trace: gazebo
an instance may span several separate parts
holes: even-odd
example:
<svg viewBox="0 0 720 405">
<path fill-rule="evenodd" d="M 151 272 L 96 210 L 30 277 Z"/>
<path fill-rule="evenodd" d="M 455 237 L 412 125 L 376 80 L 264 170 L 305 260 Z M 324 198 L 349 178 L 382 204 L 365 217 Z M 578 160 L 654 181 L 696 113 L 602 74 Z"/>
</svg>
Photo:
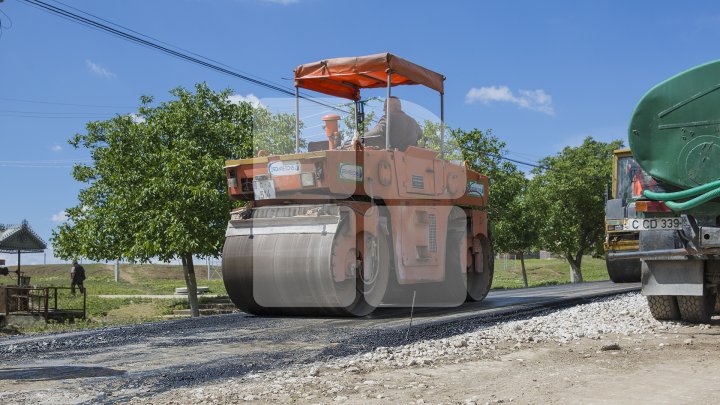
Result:
<svg viewBox="0 0 720 405">
<path fill-rule="evenodd" d="M 21 264 L 21 253 L 42 253 L 47 247 L 46 242 L 41 238 L 31 229 L 26 220 L 23 220 L 20 225 L 4 225 L 0 224 L 0 253 L 17 253 L 17 265 L 18 285 L 21 285 L 21 274 L 20 270 Z"/>
</svg>

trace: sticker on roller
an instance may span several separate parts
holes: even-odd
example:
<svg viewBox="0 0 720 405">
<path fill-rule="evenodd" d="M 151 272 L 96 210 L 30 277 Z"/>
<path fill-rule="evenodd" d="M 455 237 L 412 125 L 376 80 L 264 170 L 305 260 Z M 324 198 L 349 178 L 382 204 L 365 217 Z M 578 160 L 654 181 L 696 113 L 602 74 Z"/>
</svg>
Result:
<svg viewBox="0 0 720 405">
<path fill-rule="evenodd" d="M 484 185 L 483 183 L 475 182 L 470 181 L 472 182 L 468 182 L 467 187 L 467 192 L 468 196 L 479 197 L 484 197 L 485 194 Z"/>
<path fill-rule="evenodd" d="M 296 160 L 290 161 L 273 161 L 268 164 L 268 171 L 271 176 L 278 176 L 297 175 L 301 173 L 301 168 L 300 161 Z"/>
<path fill-rule="evenodd" d="M 339 178 L 342 180 L 361 182 L 363 179 L 363 167 L 359 165 L 350 164 L 344 163 L 339 164 Z"/>
</svg>

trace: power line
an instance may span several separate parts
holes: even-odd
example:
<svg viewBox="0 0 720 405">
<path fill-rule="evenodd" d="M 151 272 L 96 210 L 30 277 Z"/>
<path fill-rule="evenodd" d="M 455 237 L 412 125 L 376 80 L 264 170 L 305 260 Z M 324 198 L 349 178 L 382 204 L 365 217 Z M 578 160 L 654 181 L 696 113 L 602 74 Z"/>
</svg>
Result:
<svg viewBox="0 0 720 405">
<path fill-rule="evenodd" d="M 494 158 L 509 161 L 517 164 L 538 168 L 544 168 L 546 167 L 538 164 L 526 162 L 510 158 L 505 156 L 499 155 L 493 153 L 474 150 L 472 151 L 478 153 Z"/>
<path fill-rule="evenodd" d="M 216 63 L 213 63 L 211 59 L 198 55 L 197 57 L 172 49 L 162 45 L 156 41 L 141 38 L 128 32 L 128 28 L 124 30 L 115 28 L 56 6 L 47 3 L 41 0 L 20 0 L 26 3 L 38 7 L 48 12 L 80 24 L 86 26 L 104 31 L 110 34 L 140 45 L 145 46 L 158 51 L 183 60 L 200 65 L 207 68 L 254 84 L 275 91 L 291 96 L 295 96 L 295 92 L 281 86 L 273 84 L 263 79 L 257 79 L 222 66 Z M 338 107 L 315 100 L 304 95 L 299 95 L 300 98 L 340 111 L 348 112 Z M 121 29 L 122 27 L 114 23 L 110 23 Z M 151 38 L 145 35 L 146 38 Z M 87 15 L 91 15 L 84 12 Z"/>
<path fill-rule="evenodd" d="M 85 104 L 81 104 L 61 102 L 57 102 L 36 100 L 16 98 L 0 97 L 0 100 L 17 102 L 38 104 L 57 105 L 65 106 L 82 107 L 107 108 L 136 108 L 132 106 L 115 106 L 107 105 Z"/>
<path fill-rule="evenodd" d="M 22 118 L 45 119 L 98 119 L 109 118 L 112 117 L 107 115 L 103 116 L 80 116 L 82 115 L 74 116 L 53 116 L 41 115 L 19 114 L 1 114 L 0 112 L 0 117 L 15 118 Z"/>
<path fill-rule="evenodd" d="M 218 61 L 193 52 L 178 46 L 166 42 L 159 39 L 137 31 L 125 26 L 118 24 L 86 11 L 81 10 L 66 3 L 64 3 L 58 0 L 54 0 L 55 2 L 63 5 L 66 7 L 112 25 L 149 39 L 168 46 L 174 48 L 178 49 L 187 53 L 225 67 L 231 69 L 233 69 L 247 76 L 273 84 L 279 87 L 284 87 L 290 91 L 294 91 L 294 88 L 282 85 L 254 75 L 250 73 L 242 71 L 233 67 Z"/>
<path fill-rule="evenodd" d="M 34 111 L 12 110 L 0 110 L 0 113 L 11 113 L 26 114 L 49 115 L 104 115 L 102 116 L 113 115 L 106 112 L 80 112 L 62 111 L 58 112 L 52 111 Z"/>
</svg>

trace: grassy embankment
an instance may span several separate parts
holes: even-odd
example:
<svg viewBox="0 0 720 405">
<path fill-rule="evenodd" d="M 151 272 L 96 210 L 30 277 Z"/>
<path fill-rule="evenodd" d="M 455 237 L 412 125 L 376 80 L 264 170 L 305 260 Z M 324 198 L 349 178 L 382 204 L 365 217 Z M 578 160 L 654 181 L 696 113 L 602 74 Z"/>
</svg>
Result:
<svg viewBox="0 0 720 405">
<path fill-rule="evenodd" d="M 51 324 L 45 327 L 25 329 L 26 332 L 46 330 L 61 330 L 103 326 L 161 320 L 163 316 L 171 314 L 174 309 L 188 308 L 187 300 L 181 298 L 175 299 L 123 298 L 100 298 L 99 295 L 172 295 L 176 287 L 185 287 L 181 266 L 165 265 L 137 265 L 121 264 L 120 281 L 114 282 L 114 264 L 86 264 L 86 279 L 84 284 L 87 290 L 87 321 L 79 321 L 72 325 Z M 22 267 L 25 274 L 31 277 L 31 284 L 38 287 L 53 286 L 70 287 L 70 265 L 36 265 Z M 195 266 L 198 286 L 208 286 L 212 295 L 226 295 L 222 279 L 207 280 L 207 269 L 204 264 Z M 59 307 L 64 308 L 82 308 L 82 296 L 71 297 L 68 290 L 60 290 Z M 0 278 L 1 284 L 14 284 L 14 273 L 9 276 Z"/>
<path fill-rule="evenodd" d="M 29 332 L 86 328 L 160 320 L 175 309 L 188 308 L 187 301 L 182 299 L 110 298 L 100 298 L 99 295 L 173 295 L 175 287 L 185 287 L 181 266 L 166 265 L 121 265 L 121 282 L 114 282 L 114 265 L 89 264 L 84 266 L 87 274 L 85 285 L 88 291 L 87 304 L 88 319 L 71 325 L 52 324 L 39 328 L 25 328 L 22 332 Z M 530 286 L 539 286 L 560 284 L 569 282 L 569 270 L 567 262 L 560 259 L 529 259 L 525 261 Z M 27 275 L 31 276 L 31 283 L 36 286 L 70 286 L 69 265 L 23 266 Z M 520 261 L 498 259 L 495 263 L 493 288 L 523 288 Z M 608 279 L 604 260 L 588 257 L 583 258 L 583 274 L 586 281 L 604 280 Z M 226 295 L 226 291 L 222 280 L 207 280 L 207 271 L 204 265 L 196 266 L 198 285 L 210 287 L 210 294 Z M 79 298 L 72 299 L 66 290 L 60 300 L 61 306 L 81 307 L 82 303 Z M 0 278 L 0 283 L 13 284 L 14 280 L 11 276 Z"/>
<path fill-rule="evenodd" d="M 568 263 L 562 259 L 525 259 L 525 265 L 528 278 L 528 283 L 530 287 L 562 284 L 569 283 L 570 272 Z M 504 259 L 496 259 L 493 283 L 493 288 L 522 288 L 523 284 L 520 260 L 507 259 L 507 267 Z M 593 258 L 589 256 L 584 256 L 582 262 L 582 272 L 584 280 L 588 281 L 609 280 L 606 267 L 605 260 L 601 258 Z"/>
</svg>

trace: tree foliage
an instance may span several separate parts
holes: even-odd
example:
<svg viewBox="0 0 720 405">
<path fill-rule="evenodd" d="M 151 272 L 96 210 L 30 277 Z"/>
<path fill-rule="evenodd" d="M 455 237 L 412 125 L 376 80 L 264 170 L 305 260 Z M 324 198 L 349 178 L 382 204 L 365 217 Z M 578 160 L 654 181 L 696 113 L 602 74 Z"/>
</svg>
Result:
<svg viewBox="0 0 720 405">
<path fill-rule="evenodd" d="M 354 136 L 356 127 L 357 127 L 355 119 L 355 109 L 356 111 L 355 103 L 348 103 L 341 107 L 349 109 L 349 113 L 345 114 L 342 119 L 346 131 L 343 137 L 344 141 L 350 140 Z M 365 113 L 364 118 L 359 127 L 358 134 L 363 134 L 367 132 L 373 124 L 377 112 L 368 109 L 364 109 Z M 371 101 L 381 100 L 378 98 L 371 98 L 363 101 L 366 104 Z"/>
<path fill-rule="evenodd" d="M 418 141 L 418 146 L 436 151 L 440 151 L 441 135 L 441 130 L 440 123 L 425 119 L 421 126 L 423 135 Z M 446 125 L 444 129 L 445 133 L 443 145 L 443 149 L 445 153 L 445 158 L 449 160 L 462 160 L 462 154 L 456 138 L 452 136 L 453 130 Z"/>
<path fill-rule="evenodd" d="M 566 147 L 558 155 L 545 158 L 541 162 L 542 167 L 534 171 L 535 175 L 528 188 L 528 208 L 534 211 L 539 224 L 539 242 L 544 249 L 563 255 L 569 262 L 572 282 L 582 282 L 582 255 L 600 250 L 604 231 L 604 191 L 611 180 L 612 170 L 612 151 L 623 146 L 621 141 L 606 143 L 587 137 L 579 147 Z"/>
<path fill-rule="evenodd" d="M 278 155 L 294 153 L 296 148 L 295 139 L 295 115 L 286 113 L 274 114 L 269 110 L 261 105 L 254 109 L 252 132 L 252 142 L 253 156 L 257 156 L 257 154 L 261 149 L 267 152 L 271 155 Z M 306 147 L 306 141 L 300 136 L 300 148 Z M 299 127 L 302 131 L 303 125 L 301 120 Z"/>
<path fill-rule="evenodd" d="M 152 107 L 152 98 L 143 96 L 137 116 L 117 116 L 108 120 L 87 123 L 87 133 L 77 135 L 69 141 L 72 146 L 89 150 L 93 163 L 76 165 L 73 171 L 74 179 L 86 185 L 78 194 L 78 205 L 67 210 L 68 221 L 53 232 L 52 240 L 56 255 L 63 258 L 85 257 L 91 260 L 113 260 L 121 258 L 146 263 L 154 257 L 162 261 L 182 260 L 191 301 L 195 292 L 193 256 L 217 257 L 221 250 L 226 226 L 232 206 L 226 194 L 226 181 L 223 168 L 224 160 L 231 156 L 247 156 L 251 155 L 252 106 L 248 103 L 233 104 L 228 99 L 231 90 L 214 92 L 205 84 L 197 84 L 194 93 L 182 88 L 171 90 L 173 100 Z M 197 313 L 197 299 L 192 312 Z"/>
<path fill-rule="evenodd" d="M 507 153 L 505 143 L 493 135 L 491 130 L 481 131 L 477 129 L 466 131 L 457 129 L 452 131 L 452 140 L 458 147 L 462 157 L 472 169 L 489 177 L 489 219 L 492 225 L 493 235 L 493 244 L 495 251 L 503 252 L 523 250 L 527 250 L 535 244 L 530 234 L 519 243 L 512 231 L 522 225 L 518 224 L 516 200 L 522 195 L 526 185 L 526 180 L 523 173 L 512 163 L 501 158 Z"/>
</svg>

